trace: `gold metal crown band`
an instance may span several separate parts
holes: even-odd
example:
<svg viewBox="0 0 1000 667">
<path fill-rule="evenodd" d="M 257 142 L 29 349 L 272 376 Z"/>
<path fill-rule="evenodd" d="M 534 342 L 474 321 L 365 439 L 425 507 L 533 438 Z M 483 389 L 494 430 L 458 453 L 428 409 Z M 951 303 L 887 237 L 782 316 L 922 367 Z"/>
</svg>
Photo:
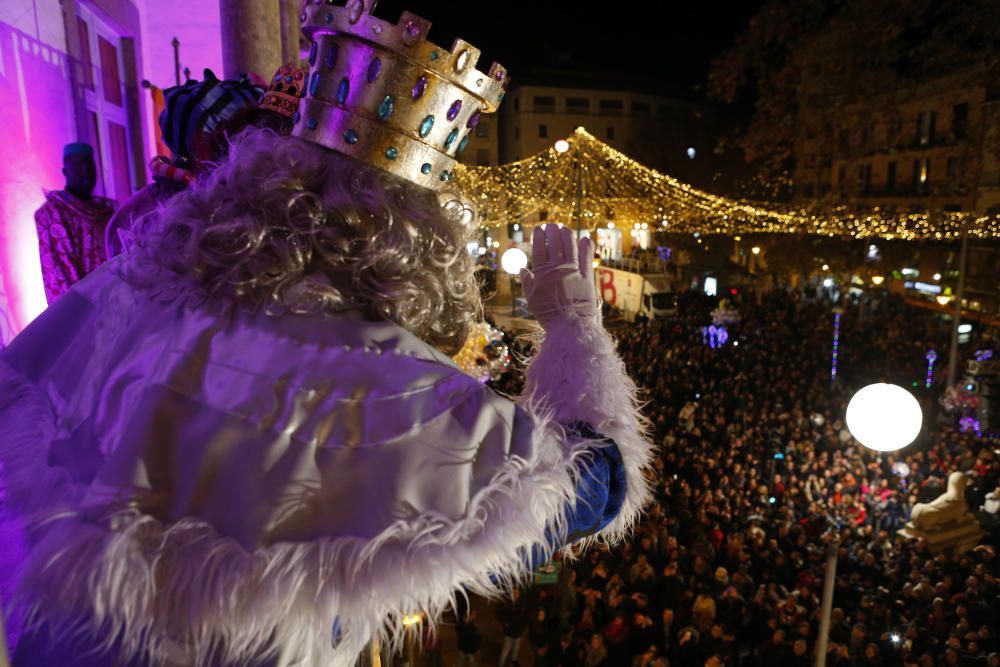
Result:
<svg viewBox="0 0 1000 667">
<path fill-rule="evenodd" d="M 322 0 L 306 4 L 303 14 L 303 32 L 312 39 L 309 59 L 310 69 L 305 97 L 300 104 L 292 134 L 346 154 L 427 188 L 439 189 L 451 179 L 456 155 L 464 149 L 483 114 L 495 111 L 503 98 L 508 81 L 506 70 L 494 62 L 487 75 L 474 69 L 480 52 L 462 40 L 456 40 L 450 53 L 425 40 L 431 23 L 405 11 L 397 25 L 372 17 L 373 1 L 353 0 L 345 8 Z"/>
</svg>

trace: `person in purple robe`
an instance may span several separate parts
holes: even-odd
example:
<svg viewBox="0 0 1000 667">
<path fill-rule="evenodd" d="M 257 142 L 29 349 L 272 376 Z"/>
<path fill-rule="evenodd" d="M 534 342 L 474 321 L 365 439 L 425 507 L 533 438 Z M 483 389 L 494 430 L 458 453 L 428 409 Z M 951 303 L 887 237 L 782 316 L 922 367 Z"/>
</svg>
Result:
<svg viewBox="0 0 1000 667">
<path fill-rule="evenodd" d="M 467 593 L 499 596 L 528 581 L 534 568 L 561 548 L 625 540 L 649 496 L 647 470 L 651 454 L 634 387 L 603 325 L 593 277 L 591 241 L 551 225 L 532 232 L 532 266 L 521 275 L 528 304 L 544 333 L 527 371 L 525 393 L 512 401 L 464 372 L 452 361 L 482 310 L 467 242 L 480 230 L 469 197 L 454 188 L 455 154 L 482 114 L 495 111 L 507 88 L 506 71 L 498 65 L 476 73 L 474 51 L 459 40 L 454 55 L 426 41 L 428 22 L 407 13 L 396 27 L 371 15 L 372 5 L 309 3 L 302 23 L 312 44 L 310 82 L 291 136 L 256 128 L 236 137 L 224 162 L 169 200 L 127 251 L 93 272 L 0 352 L 0 476 L 8 525 L 21 526 L 28 554 L 17 569 L 21 608 L 30 621 L 17 643 L 15 665 L 77 667 L 112 664 L 283 667 L 352 667 L 361 656 L 397 652 Z"/>
</svg>

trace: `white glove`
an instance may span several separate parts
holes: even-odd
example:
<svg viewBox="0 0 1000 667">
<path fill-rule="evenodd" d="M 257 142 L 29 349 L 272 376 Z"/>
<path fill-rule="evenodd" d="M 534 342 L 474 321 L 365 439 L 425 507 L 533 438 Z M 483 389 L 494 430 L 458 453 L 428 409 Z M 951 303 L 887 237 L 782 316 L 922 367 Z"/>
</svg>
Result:
<svg viewBox="0 0 1000 667">
<path fill-rule="evenodd" d="M 590 238 L 580 238 L 579 250 L 573 240 L 573 233 L 568 227 L 560 229 L 553 224 L 537 227 L 532 234 L 532 271 L 523 268 L 520 275 L 529 309 L 541 325 L 547 329 L 556 321 L 598 322 L 600 317 L 600 309 L 596 293 L 593 269 L 593 247 Z"/>
</svg>

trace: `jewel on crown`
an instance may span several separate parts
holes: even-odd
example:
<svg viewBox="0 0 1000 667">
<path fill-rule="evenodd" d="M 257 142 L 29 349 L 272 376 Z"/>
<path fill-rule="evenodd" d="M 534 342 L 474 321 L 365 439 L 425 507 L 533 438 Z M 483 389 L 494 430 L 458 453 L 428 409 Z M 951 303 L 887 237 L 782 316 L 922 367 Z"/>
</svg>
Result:
<svg viewBox="0 0 1000 667">
<path fill-rule="evenodd" d="M 509 84 L 506 69 L 494 62 L 486 74 L 475 69 L 480 51 L 458 38 L 449 52 L 426 40 L 431 23 L 406 11 L 396 25 L 373 16 L 376 0 L 350 0 L 345 7 L 328 0 L 306 0 L 302 15 L 303 32 L 311 41 L 305 98 L 300 103 L 293 134 L 363 161 L 423 187 L 438 190 L 451 180 L 457 155 L 466 147 L 483 113 L 495 113 Z"/>
<path fill-rule="evenodd" d="M 269 83 L 266 91 L 259 103 L 259 108 L 271 110 L 288 118 L 295 118 L 298 108 L 300 99 L 304 96 L 308 71 L 297 67 L 292 63 L 287 63 L 279 69 Z"/>
</svg>

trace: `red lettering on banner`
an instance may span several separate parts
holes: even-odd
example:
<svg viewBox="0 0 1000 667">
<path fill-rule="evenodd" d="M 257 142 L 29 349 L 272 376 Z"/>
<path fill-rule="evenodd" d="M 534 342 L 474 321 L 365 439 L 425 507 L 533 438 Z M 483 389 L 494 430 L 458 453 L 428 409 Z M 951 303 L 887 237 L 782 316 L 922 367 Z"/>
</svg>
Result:
<svg viewBox="0 0 1000 667">
<path fill-rule="evenodd" d="M 600 271 L 600 285 L 601 299 L 606 303 L 612 306 L 616 306 L 617 294 L 614 282 L 614 275 L 612 271 L 604 269 Z"/>
</svg>

